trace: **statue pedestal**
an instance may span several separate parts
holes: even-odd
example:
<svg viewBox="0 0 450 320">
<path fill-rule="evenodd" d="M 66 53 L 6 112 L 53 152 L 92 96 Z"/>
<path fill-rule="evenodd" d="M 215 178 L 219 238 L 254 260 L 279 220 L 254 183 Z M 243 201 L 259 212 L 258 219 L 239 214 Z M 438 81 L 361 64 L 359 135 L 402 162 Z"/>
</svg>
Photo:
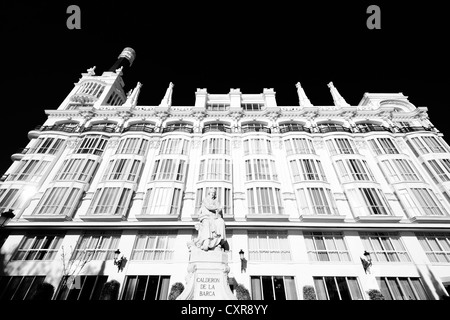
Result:
<svg viewBox="0 0 450 320">
<path fill-rule="evenodd" d="M 177 300 L 236 300 L 237 298 L 233 294 L 228 284 L 228 280 L 227 276 L 229 272 L 228 257 L 226 253 L 220 250 L 206 251 L 193 247 L 191 251 L 190 260 L 188 267 L 187 283 L 184 290 L 177 298 Z"/>
</svg>

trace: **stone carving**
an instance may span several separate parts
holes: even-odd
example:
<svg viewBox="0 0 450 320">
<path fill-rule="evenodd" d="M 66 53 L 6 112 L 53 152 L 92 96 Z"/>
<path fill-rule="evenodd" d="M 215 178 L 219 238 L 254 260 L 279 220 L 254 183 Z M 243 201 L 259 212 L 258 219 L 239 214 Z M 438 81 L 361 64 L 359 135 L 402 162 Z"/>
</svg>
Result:
<svg viewBox="0 0 450 320">
<path fill-rule="evenodd" d="M 93 67 L 88 69 L 87 68 L 87 72 L 88 76 L 92 76 L 96 74 L 95 73 L 96 66 Z"/>
<path fill-rule="evenodd" d="M 225 224 L 223 217 L 223 211 L 222 206 L 216 197 L 216 190 L 213 188 L 209 189 L 206 197 L 203 201 L 198 214 L 199 223 L 195 225 L 196 230 L 198 230 L 198 237 L 188 244 L 189 249 L 192 250 L 192 247 L 198 248 L 204 251 L 213 250 L 219 251 L 223 249 L 228 250 L 228 244 L 226 239 Z"/>
<path fill-rule="evenodd" d="M 200 139 L 197 139 L 193 140 L 193 149 L 196 149 L 200 147 L 201 145 L 201 141 Z"/>
<path fill-rule="evenodd" d="M 160 145 L 161 141 L 160 143 L 160 140 L 151 140 L 149 144 L 149 148 L 154 149 L 158 149 Z"/>
<path fill-rule="evenodd" d="M 233 138 L 232 143 L 234 149 L 240 148 L 241 144 L 241 140 L 239 139 L 234 139 Z"/>
<path fill-rule="evenodd" d="M 297 82 L 296 84 L 299 101 L 299 105 L 302 107 L 310 107 L 314 106 L 312 104 L 306 95 L 304 90 L 301 86 L 300 82 Z"/>
<path fill-rule="evenodd" d="M 328 86 L 330 89 L 332 97 L 333 97 L 334 105 L 337 106 L 341 107 L 350 106 L 340 94 L 334 86 L 332 82 L 331 81 L 328 85 Z"/>
</svg>

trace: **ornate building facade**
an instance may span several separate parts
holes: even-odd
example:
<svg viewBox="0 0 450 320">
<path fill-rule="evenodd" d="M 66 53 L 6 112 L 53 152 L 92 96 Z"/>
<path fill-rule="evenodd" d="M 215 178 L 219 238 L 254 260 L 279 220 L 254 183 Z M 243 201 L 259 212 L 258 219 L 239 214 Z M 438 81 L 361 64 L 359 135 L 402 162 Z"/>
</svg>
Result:
<svg viewBox="0 0 450 320">
<path fill-rule="evenodd" d="M 134 50 L 127 48 L 113 67 L 101 75 L 95 75 L 95 67 L 85 72 L 57 110 L 44 110 L 49 119 L 28 133 L 29 145 L 12 156 L 13 163 L 0 180 L 0 212 L 14 212 L 15 216 L 2 226 L 1 255 L 3 272 L 0 278 L 0 299 L 30 299 L 40 283 L 50 283 L 55 289 L 53 299 L 99 299 L 105 283 L 115 280 L 120 284 L 119 299 L 167 299 L 173 284 L 185 281 L 189 256 L 186 245 L 196 234 L 197 211 L 209 188 L 215 188 L 223 208 L 229 246 L 230 277 L 248 289 L 252 299 L 305 299 L 304 290 L 312 287 L 318 300 L 369 299 L 368 290 L 378 289 L 386 299 L 439 299 L 448 294 L 450 280 L 450 147 L 429 120 L 426 107 L 416 107 L 401 93 L 365 93 L 358 106 L 349 105 L 331 82 L 328 86 L 335 104 L 331 106 L 316 106 L 311 103 L 300 84 L 296 86 L 300 104 L 292 106 L 277 106 L 274 89 L 265 89 L 259 94 L 246 94 L 235 88 L 224 94 L 209 94 L 206 89 L 197 89 L 193 106 L 172 106 L 173 83 L 158 106 L 141 106 L 137 104 L 141 83 L 128 93 L 124 92 L 123 74 L 134 60 Z M 371 266 L 365 270 L 361 262 L 369 258 Z"/>
</svg>

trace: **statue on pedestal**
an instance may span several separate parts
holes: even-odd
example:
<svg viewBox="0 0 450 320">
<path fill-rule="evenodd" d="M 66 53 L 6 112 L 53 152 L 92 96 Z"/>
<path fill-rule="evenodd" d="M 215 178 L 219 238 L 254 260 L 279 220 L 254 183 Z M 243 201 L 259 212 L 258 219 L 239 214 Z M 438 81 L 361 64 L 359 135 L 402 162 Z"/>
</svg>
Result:
<svg viewBox="0 0 450 320">
<path fill-rule="evenodd" d="M 202 202 L 202 204 L 198 213 L 199 223 L 195 224 L 198 231 L 198 235 L 196 239 L 194 239 L 193 243 L 188 244 L 189 248 L 193 245 L 198 248 L 205 251 L 212 250 L 228 250 L 228 244 L 226 239 L 225 224 L 223 217 L 223 210 L 222 206 L 216 197 L 216 189 L 209 189 L 206 197 Z"/>
</svg>

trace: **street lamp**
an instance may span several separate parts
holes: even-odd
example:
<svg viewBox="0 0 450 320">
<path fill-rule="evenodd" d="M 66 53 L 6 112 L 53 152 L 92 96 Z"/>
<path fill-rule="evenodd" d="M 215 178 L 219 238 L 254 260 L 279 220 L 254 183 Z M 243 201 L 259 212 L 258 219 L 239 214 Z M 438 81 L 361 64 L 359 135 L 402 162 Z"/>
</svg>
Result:
<svg viewBox="0 0 450 320">
<path fill-rule="evenodd" d="M 241 262 L 241 273 L 246 272 L 246 268 L 247 262 L 244 256 L 244 251 L 241 249 L 239 253 L 240 258 Z"/>
<path fill-rule="evenodd" d="M 1 213 L 0 222 L 0 228 L 3 228 L 9 220 L 15 217 L 15 213 L 14 215 L 13 210 L 9 209 L 8 211 L 5 211 Z"/>
<path fill-rule="evenodd" d="M 115 264 L 118 268 L 118 272 L 122 269 L 122 265 L 125 259 L 125 258 L 123 255 L 119 260 L 119 256 L 121 252 L 118 248 L 114 253 L 114 266 Z"/>
<path fill-rule="evenodd" d="M 366 251 L 364 251 L 363 255 L 364 256 L 360 258 L 365 272 L 366 274 L 369 273 L 370 275 L 370 268 L 372 265 L 372 259 L 370 253 Z"/>
</svg>

